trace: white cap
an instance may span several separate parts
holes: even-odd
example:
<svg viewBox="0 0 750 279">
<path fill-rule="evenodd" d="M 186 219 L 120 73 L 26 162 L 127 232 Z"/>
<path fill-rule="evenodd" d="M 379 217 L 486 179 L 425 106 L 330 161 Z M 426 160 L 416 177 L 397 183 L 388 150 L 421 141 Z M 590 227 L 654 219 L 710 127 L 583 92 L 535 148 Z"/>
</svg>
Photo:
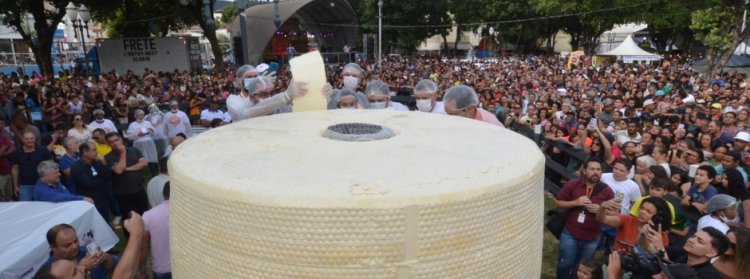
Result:
<svg viewBox="0 0 750 279">
<path fill-rule="evenodd" d="M 750 142 L 750 134 L 746 132 L 742 131 L 739 131 L 735 137 L 735 139 L 741 140 L 746 142 Z"/>
<path fill-rule="evenodd" d="M 651 105 L 655 103 L 652 99 L 648 99 L 644 101 L 643 106 L 645 107 L 649 105 Z"/>
<path fill-rule="evenodd" d="M 260 63 L 262 64 L 257 65 L 255 69 L 257 73 L 261 73 L 269 69 L 271 67 L 265 63 Z"/>
</svg>

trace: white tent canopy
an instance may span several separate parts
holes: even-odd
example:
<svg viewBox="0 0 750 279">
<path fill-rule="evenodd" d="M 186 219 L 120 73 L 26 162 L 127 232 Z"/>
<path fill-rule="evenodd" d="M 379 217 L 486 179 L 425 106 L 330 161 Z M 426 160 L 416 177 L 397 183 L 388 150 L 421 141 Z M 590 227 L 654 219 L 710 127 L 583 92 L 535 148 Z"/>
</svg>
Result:
<svg viewBox="0 0 750 279">
<path fill-rule="evenodd" d="M 604 53 L 598 54 L 596 55 L 603 56 L 617 56 L 618 60 L 622 60 L 626 63 L 630 63 L 634 61 L 657 61 L 663 58 L 659 55 L 650 53 L 642 49 L 635 43 L 630 35 L 621 43 L 621 44 L 614 49 Z"/>
</svg>

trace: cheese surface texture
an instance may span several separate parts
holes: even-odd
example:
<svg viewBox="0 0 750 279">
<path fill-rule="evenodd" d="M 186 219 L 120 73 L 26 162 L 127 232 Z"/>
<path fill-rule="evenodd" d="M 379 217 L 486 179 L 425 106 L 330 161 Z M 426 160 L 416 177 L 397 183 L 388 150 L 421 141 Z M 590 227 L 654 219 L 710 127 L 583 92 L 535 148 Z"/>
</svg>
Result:
<svg viewBox="0 0 750 279">
<path fill-rule="evenodd" d="M 533 142 L 511 131 L 471 119 L 415 112 L 335 110 L 284 114 L 246 120 L 203 133 L 181 144 L 170 157 L 169 168 L 171 179 L 170 238 L 173 274 L 181 278 L 539 278 L 542 258 L 544 157 Z M 363 123 L 385 126 L 395 133 L 391 138 L 364 142 L 342 141 L 323 137 L 328 126 L 343 123 Z"/>
</svg>

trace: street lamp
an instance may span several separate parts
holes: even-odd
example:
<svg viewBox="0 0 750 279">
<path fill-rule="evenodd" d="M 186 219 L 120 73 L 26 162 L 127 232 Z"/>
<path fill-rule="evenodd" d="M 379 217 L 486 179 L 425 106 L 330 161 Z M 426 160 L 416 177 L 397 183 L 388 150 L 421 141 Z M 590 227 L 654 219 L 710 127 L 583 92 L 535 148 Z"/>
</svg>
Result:
<svg viewBox="0 0 750 279">
<path fill-rule="evenodd" d="M 66 13 L 69 20 L 72 25 L 74 32 L 74 37 L 80 40 L 83 52 L 84 60 L 85 64 L 84 69 L 86 75 L 89 75 L 88 70 L 89 68 L 87 55 L 87 51 L 85 43 L 85 38 L 88 37 L 90 38 L 88 27 L 87 25 L 90 19 L 91 19 L 89 9 L 83 5 L 78 7 L 71 2 L 66 6 Z M 84 36 L 84 29 L 86 30 L 85 37 Z"/>
</svg>

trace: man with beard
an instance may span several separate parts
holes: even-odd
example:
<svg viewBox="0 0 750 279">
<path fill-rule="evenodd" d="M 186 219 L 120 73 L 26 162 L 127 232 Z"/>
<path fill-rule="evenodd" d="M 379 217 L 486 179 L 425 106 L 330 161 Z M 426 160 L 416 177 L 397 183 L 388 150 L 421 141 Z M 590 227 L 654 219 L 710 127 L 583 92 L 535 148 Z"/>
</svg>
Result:
<svg viewBox="0 0 750 279">
<path fill-rule="evenodd" d="M 582 178 L 569 180 L 555 199 L 556 207 L 566 209 L 568 213 L 564 228 L 559 239 L 559 255 L 557 265 L 557 279 L 573 278 L 573 268 L 581 259 L 591 257 L 597 247 L 600 237 L 601 225 L 594 219 L 601 203 L 614 198 L 613 191 L 605 184 L 600 182 L 601 172 L 601 166 L 600 162 L 590 159 L 585 164 L 582 170 Z"/>
</svg>

